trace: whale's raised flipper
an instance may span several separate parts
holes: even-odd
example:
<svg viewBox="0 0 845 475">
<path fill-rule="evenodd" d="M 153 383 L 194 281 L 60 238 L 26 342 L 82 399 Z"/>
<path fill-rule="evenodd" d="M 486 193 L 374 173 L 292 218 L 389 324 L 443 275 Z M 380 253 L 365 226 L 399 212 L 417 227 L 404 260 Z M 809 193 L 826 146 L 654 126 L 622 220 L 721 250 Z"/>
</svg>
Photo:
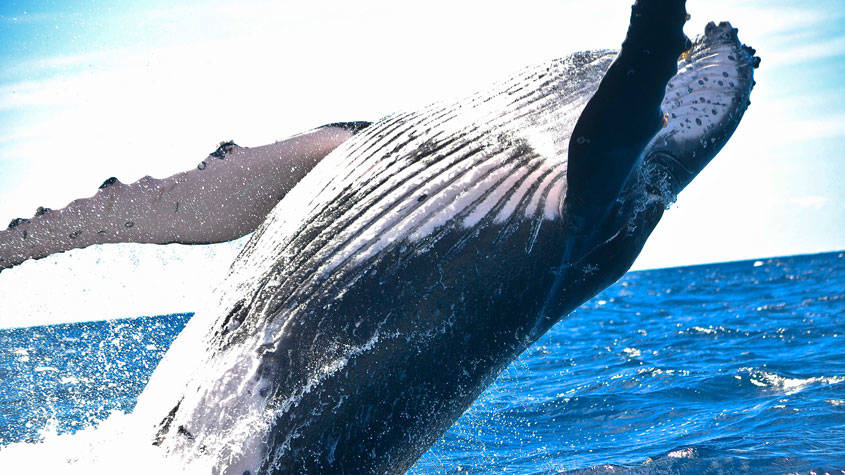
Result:
<svg viewBox="0 0 845 475">
<path fill-rule="evenodd" d="M 12 221 L 7 229 L 0 231 L 0 270 L 14 266 L 28 259 L 37 259 L 59 252 L 105 243 L 173 243 L 196 244 L 222 242 L 238 238 L 253 231 L 282 197 L 326 155 L 357 132 L 367 126 L 367 122 L 330 124 L 273 144 L 251 148 L 240 147 L 233 142 L 224 142 L 194 169 L 162 179 L 146 177 L 132 184 L 124 184 L 113 177 L 105 180 L 93 196 L 73 201 L 66 208 L 51 210 L 40 207 L 31 219 L 18 218 Z"/>
<path fill-rule="evenodd" d="M 592 284 L 598 289 L 613 282 L 629 268 L 665 211 L 678 195 L 717 154 L 736 130 L 750 103 L 750 95 L 755 84 L 753 71 L 761 64 L 755 50 L 739 41 L 737 29 L 727 22 L 717 24 L 710 22 L 705 30 L 679 58 L 677 72 L 666 86 L 666 93 L 660 107 L 663 115 L 661 127 L 646 146 L 617 200 L 618 206 L 610 207 L 607 218 L 596 229 L 600 244 L 573 257 L 572 267 L 592 267 L 615 271 L 606 272 L 604 279 L 597 279 Z"/>
<path fill-rule="evenodd" d="M 621 49 L 579 117 L 569 140 L 566 176 L 567 187 L 561 208 L 567 229 L 578 230 L 568 234 L 563 244 L 564 252 L 557 277 L 543 307 L 544 318 L 538 321 L 533 333 L 542 335 L 565 311 L 560 296 L 573 293 L 571 287 L 577 284 L 584 296 L 617 280 L 631 266 L 627 259 L 595 259 L 596 252 L 606 247 L 617 251 L 621 248 L 616 240 L 626 233 L 620 233 L 620 224 L 624 219 L 619 212 L 623 194 L 638 175 L 642 152 L 661 128 L 664 116 L 661 107 L 669 81 L 677 72 L 678 59 L 691 43 L 682 29 L 689 16 L 685 7 L 686 0 L 637 0 L 633 6 L 628 30 Z M 602 268 L 603 279 L 591 279 L 595 285 L 585 286 L 580 275 L 593 273 L 593 268 Z"/>
<path fill-rule="evenodd" d="M 632 8 L 630 25 L 621 50 L 582 113 L 570 138 L 567 178 L 568 187 L 565 206 L 571 220 L 597 224 L 602 222 L 609 203 L 616 199 L 638 161 L 640 153 L 659 130 L 663 114 L 660 109 L 667 83 L 676 74 L 678 57 L 689 47 L 690 41 L 683 32 L 683 25 L 688 17 L 685 8 L 685 0 L 638 0 Z"/>
</svg>

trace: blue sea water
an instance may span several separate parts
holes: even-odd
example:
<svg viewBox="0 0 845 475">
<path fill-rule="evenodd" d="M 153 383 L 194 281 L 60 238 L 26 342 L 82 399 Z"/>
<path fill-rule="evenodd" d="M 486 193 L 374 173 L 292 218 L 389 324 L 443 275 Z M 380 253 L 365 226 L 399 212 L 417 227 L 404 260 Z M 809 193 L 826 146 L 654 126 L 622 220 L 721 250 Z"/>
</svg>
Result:
<svg viewBox="0 0 845 475">
<path fill-rule="evenodd" d="M 845 253 L 829 253 L 630 273 L 561 322 L 517 360 L 416 464 L 411 473 L 494 472 L 525 473 L 845 473 Z M 191 314 L 0 330 L 0 447 L 17 442 L 37 442 L 48 431 L 72 432 L 102 420 L 113 410 L 130 411 L 153 369 Z"/>
</svg>

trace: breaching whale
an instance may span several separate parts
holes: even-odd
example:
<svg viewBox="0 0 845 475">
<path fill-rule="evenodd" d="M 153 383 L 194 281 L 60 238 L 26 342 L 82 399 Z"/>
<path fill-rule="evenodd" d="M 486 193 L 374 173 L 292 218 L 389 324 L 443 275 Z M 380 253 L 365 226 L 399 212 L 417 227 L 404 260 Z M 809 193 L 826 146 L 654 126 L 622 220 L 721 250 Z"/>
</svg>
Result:
<svg viewBox="0 0 845 475">
<path fill-rule="evenodd" d="M 348 135 L 324 147 L 332 151 L 304 167 L 310 169 L 268 214 L 233 265 L 211 308 L 196 315 L 165 357 L 141 397 L 135 414 L 150 421 L 149 441 L 175 460 L 221 473 L 319 473 L 402 472 L 424 453 L 512 360 L 566 314 L 620 277 L 630 266 L 669 203 L 719 151 L 736 128 L 748 104 L 757 60 L 729 24 L 711 25 L 693 44 L 681 32 L 687 14 L 682 0 L 639 0 L 633 7 L 630 28 L 620 51 L 587 51 L 523 71 L 512 79 L 461 101 L 439 104 L 344 130 Z M 234 144 L 223 144 L 217 153 L 224 158 L 239 151 Z"/>
</svg>

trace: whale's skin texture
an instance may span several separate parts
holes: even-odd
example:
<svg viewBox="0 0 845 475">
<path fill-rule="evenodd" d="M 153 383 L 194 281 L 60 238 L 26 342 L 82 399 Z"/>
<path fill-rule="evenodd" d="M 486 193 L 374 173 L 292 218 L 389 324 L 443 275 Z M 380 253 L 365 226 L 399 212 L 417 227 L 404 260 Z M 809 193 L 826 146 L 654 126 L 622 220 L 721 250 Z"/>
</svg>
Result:
<svg viewBox="0 0 845 475">
<path fill-rule="evenodd" d="M 605 86 L 633 40 L 617 55 L 610 51 L 585 52 L 523 71 L 513 79 L 461 101 L 433 105 L 421 111 L 392 115 L 367 127 L 329 154 L 276 206 L 239 255 L 210 309 L 198 313 L 162 362 L 139 401 L 137 412 L 155 417 L 151 441 L 177 460 L 209 468 L 213 473 L 402 473 L 436 441 L 508 363 L 565 315 L 627 271 L 677 187 L 662 161 L 643 163 L 652 145 L 669 154 L 667 133 L 680 140 L 672 127 L 645 124 L 630 154 L 592 148 L 611 157 L 604 166 L 630 168 L 603 184 L 600 165 L 582 162 L 591 183 L 573 195 L 571 161 L 573 131 L 592 135 L 582 113 L 613 94 Z M 732 133 L 744 110 L 744 103 L 724 119 Z M 663 54 L 675 61 L 682 49 L 676 38 Z M 731 74 L 752 63 L 746 50 Z M 733 88 L 750 93 L 750 74 Z M 645 121 L 660 112 L 658 104 L 644 112 Z M 679 152 L 672 160 L 682 162 L 689 156 Z"/>
</svg>

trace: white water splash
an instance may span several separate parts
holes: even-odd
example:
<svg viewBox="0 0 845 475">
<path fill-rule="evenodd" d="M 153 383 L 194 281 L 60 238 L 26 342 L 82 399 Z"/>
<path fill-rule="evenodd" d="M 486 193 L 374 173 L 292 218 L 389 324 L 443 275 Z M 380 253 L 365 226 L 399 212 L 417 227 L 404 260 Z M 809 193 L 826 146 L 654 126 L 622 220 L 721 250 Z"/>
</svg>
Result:
<svg viewBox="0 0 845 475">
<path fill-rule="evenodd" d="M 222 280 L 235 256 L 248 238 L 243 238 L 233 242 L 202 246 L 139 244 L 105 244 L 58 254 L 39 260 L 25 262 L 0 274 L 0 328 L 20 327 L 152 315 L 160 315 L 196 311 L 212 289 Z"/>
<path fill-rule="evenodd" d="M 114 412 L 96 427 L 90 427 L 71 434 L 57 434 L 55 422 L 40 431 L 41 440 L 36 443 L 14 443 L 0 448 L 0 465 L 5 473 L 24 473 L 89 474 L 111 473 L 134 474 L 193 474 L 206 473 L 191 467 L 175 467 L 164 458 L 161 452 L 147 440 L 140 440 L 139 436 L 143 431 L 138 430 L 137 419 L 125 413 Z"/>
</svg>

